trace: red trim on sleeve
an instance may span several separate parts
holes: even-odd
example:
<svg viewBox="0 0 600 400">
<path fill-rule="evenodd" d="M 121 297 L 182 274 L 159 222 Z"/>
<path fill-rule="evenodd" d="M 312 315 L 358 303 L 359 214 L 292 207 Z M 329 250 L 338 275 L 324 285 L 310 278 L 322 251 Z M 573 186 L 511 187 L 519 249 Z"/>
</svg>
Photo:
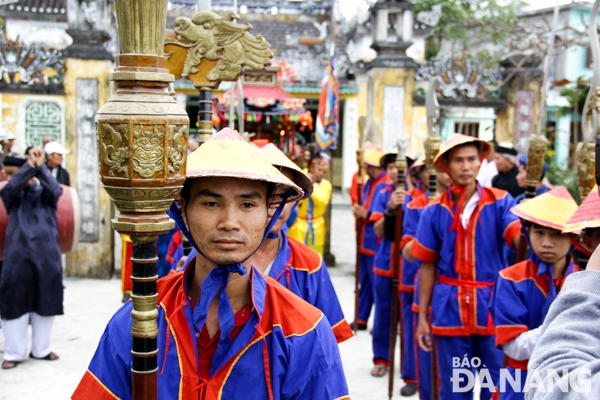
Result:
<svg viewBox="0 0 600 400">
<path fill-rule="evenodd" d="M 372 212 L 370 218 L 369 217 L 369 222 L 376 222 L 380 220 L 384 217 L 384 214 L 380 212 Z"/>
<path fill-rule="evenodd" d="M 84 400 L 88 400 L 92 399 L 97 400 L 113 400 L 118 399 L 105 385 L 101 383 L 99 379 L 94 374 L 87 370 L 72 396 L 71 399 L 76 400 L 80 399 Z"/>
<path fill-rule="evenodd" d="M 400 244 L 400 248 L 403 249 L 404 249 L 405 246 L 413 240 L 415 239 L 415 238 L 409 235 L 404 235 L 401 240 Z"/>
<path fill-rule="evenodd" d="M 436 251 L 429 249 L 421 244 L 416 238 L 411 249 L 411 254 L 417 258 L 424 262 L 436 262 L 438 258 L 438 254 Z"/>
<path fill-rule="evenodd" d="M 528 370 L 528 364 L 529 360 L 516 360 L 509 357 L 508 359 L 507 366 L 511 367 L 515 369 L 520 369 L 526 371 Z"/>
<path fill-rule="evenodd" d="M 495 327 L 496 337 L 496 347 L 507 343 L 513 340 L 517 337 L 522 333 L 529 331 L 528 327 L 524 325 L 500 325 Z"/>
<path fill-rule="evenodd" d="M 345 341 L 354 336 L 354 334 L 350 326 L 345 319 L 332 326 L 332 330 L 336 338 L 337 343 L 341 343 Z"/>
<path fill-rule="evenodd" d="M 505 241 L 510 248 L 513 249 L 514 245 L 513 244 L 515 237 L 521 233 L 522 228 L 520 220 L 517 219 L 510 224 L 508 226 L 505 230 L 504 234 L 503 235 Z"/>
</svg>

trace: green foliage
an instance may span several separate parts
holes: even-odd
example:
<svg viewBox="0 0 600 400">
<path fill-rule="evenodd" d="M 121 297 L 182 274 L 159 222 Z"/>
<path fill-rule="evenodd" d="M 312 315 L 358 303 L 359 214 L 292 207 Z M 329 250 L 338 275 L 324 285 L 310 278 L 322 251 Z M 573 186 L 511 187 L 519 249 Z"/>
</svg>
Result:
<svg viewBox="0 0 600 400">
<path fill-rule="evenodd" d="M 429 60 L 438 53 L 444 41 L 448 41 L 451 47 L 453 56 L 462 53 L 464 59 L 470 51 L 469 56 L 480 62 L 496 66 L 501 54 L 507 51 L 500 46 L 506 43 L 518 25 L 518 19 L 517 14 L 525 4 L 522 0 L 416 0 L 414 14 L 431 11 L 433 6 L 441 4 L 442 8 L 441 17 L 438 24 L 434 27 L 434 33 L 428 42 L 427 56 Z"/>
<path fill-rule="evenodd" d="M 575 100 L 577 100 L 577 111 L 578 115 L 582 115 L 585 102 L 589 92 L 590 86 L 589 81 L 584 80 L 583 77 L 579 77 L 575 85 L 563 88 L 560 92 L 560 95 L 566 98 L 568 102 L 568 105 L 559 107 L 555 112 L 556 117 L 565 117 L 573 114 L 575 109 Z"/>
<path fill-rule="evenodd" d="M 557 165 L 555 157 L 547 153 L 546 157 L 546 161 L 548 164 L 548 168 L 546 176 L 551 184 L 557 186 L 565 186 L 567 189 L 578 204 L 581 204 L 581 200 L 579 192 L 578 179 L 576 168 L 570 168 L 563 170 Z"/>
</svg>

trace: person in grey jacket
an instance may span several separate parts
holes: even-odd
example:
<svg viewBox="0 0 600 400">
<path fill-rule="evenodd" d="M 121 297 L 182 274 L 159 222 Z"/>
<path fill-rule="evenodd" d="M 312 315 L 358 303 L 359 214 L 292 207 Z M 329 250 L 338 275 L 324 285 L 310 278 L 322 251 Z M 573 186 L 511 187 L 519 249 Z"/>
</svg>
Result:
<svg viewBox="0 0 600 400">
<path fill-rule="evenodd" d="M 566 280 L 560 293 L 550 308 L 542 327 L 541 336 L 531 356 L 528 366 L 528 374 L 526 400 L 588 400 L 600 398 L 600 245 L 600 229 L 596 223 L 590 230 L 589 225 L 584 229 L 585 245 L 590 249 L 595 249 L 587 265 L 587 270 L 570 275 Z M 588 196 L 599 196 L 595 191 Z"/>
</svg>

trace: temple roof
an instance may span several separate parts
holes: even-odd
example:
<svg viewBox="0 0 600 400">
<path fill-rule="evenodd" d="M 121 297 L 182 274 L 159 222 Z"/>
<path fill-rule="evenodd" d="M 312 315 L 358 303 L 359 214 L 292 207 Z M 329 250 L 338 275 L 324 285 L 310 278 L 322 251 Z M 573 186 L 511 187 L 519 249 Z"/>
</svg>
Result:
<svg viewBox="0 0 600 400">
<path fill-rule="evenodd" d="M 67 0 L 19 0 L 14 3 L 6 5 L 0 6 L 1 15 L 26 18 L 41 19 L 51 19 L 65 21 L 67 20 Z"/>
</svg>

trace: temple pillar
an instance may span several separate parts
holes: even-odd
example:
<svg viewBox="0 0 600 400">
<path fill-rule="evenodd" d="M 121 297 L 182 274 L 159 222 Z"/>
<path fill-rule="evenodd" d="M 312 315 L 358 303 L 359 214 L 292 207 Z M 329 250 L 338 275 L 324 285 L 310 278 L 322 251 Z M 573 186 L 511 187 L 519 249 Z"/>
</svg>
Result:
<svg viewBox="0 0 600 400">
<path fill-rule="evenodd" d="M 66 276 L 109 279 L 113 271 L 113 235 L 110 222 L 113 215 L 113 207 L 109 195 L 102 189 L 98 167 L 98 156 L 95 119 L 96 111 L 109 99 L 109 73 L 113 64 L 113 56 L 104 48 L 104 44 L 110 37 L 105 31 L 95 28 L 104 27 L 106 2 L 102 0 L 92 2 L 69 0 L 69 28 L 66 32 L 73 37 L 73 44 L 63 51 L 65 66 L 66 118 L 66 146 L 71 152 L 66 159 L 66 167 L 71 175 L 71 185 L 78 191 L 81 222 L 79 229 L 79 242 L 74 251 L 67 253 Z M 84 13 L 82 7 L 96 7 L 96 13 Z"/>
</svg>

